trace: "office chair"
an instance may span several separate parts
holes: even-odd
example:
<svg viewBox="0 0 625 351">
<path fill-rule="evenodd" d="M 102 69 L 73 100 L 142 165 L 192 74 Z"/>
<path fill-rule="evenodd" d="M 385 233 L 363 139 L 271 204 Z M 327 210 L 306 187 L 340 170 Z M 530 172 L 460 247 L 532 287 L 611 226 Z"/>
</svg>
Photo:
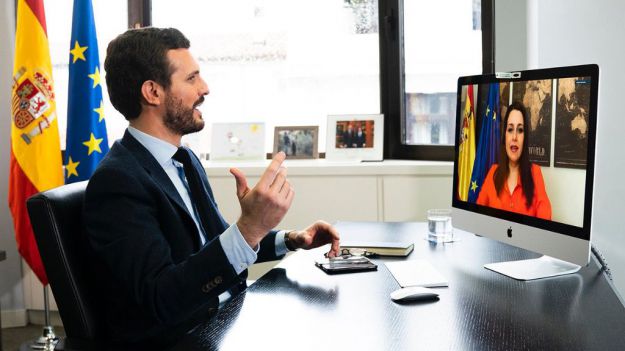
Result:
<svg viewBox="0 0 625 351">
<path fill-rule="evenodd" d="M 87 181 L 56 187 L 55 188 L 35 195 L 28 199 L 27 206 L 35 237 L 47 276 L 58 307 L 67 337 L 57 345 L 57 350 L 61 345 L 66 350 L 93 350 L 106 349 L 106 342 L 102 333 L 105 322 L 105 314 L 99 305 L 104 289 L 99 288 L 95 266 L 82 221 L 82 208 Z"/>
</svg>

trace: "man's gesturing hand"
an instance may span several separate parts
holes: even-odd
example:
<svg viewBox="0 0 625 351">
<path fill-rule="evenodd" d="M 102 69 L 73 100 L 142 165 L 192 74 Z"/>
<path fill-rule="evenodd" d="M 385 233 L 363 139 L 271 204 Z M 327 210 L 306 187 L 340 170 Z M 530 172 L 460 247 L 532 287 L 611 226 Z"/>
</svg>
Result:
<svg viewBox="0 0 625 351">
<path fill-rule="evenodd" d="M 241 216 L 237 222 L 239 230 L 250 247 L 255 248 L 265 235 L 272 229 L 280 223 L 290 207 L 294 196 L 294 192 L 286 178 L 287 170 L 281 165 L 287 156 L 282 152 L 278 152 L 274 157 L 254 188 L 250 189 L 245 176 L 239 169 L 235 168 L 229 170 L 236 180 L 237 192 L 242 212 Z"/>
</svg>

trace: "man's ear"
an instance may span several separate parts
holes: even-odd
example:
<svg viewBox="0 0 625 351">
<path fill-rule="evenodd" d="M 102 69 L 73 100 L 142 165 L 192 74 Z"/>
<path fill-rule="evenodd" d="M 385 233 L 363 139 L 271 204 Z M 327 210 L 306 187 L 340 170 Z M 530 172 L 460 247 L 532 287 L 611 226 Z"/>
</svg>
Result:
<svg viewBox="0 0 625 351">
<path fill-rule="evenodd" d="M 161 85 L 152 80 L 148 80 L 142 83 L 141 89 L 141 93 L 143 98 L 147 104 L 152 105 L 160 105 L 163 101 L 164 95 L 164 91 Z"/>
</svg>

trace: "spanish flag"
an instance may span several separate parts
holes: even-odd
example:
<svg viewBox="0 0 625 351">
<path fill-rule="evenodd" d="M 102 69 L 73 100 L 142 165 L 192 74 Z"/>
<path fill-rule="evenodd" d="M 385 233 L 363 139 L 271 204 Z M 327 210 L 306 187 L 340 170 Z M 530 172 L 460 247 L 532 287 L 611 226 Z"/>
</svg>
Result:
<svg viewBox="0 0 625 351">
<path fill-rule="evenodd" d="M 475 155 L 475 121 L 473 97 L 473 85 L 468 85 L 465 106 L 463 112 L 463 116 L 460 128 L 461 128 L 459 144 L 458 177 L 458 198 L 463 201 L 467 201 Z"/>
<path fill-rule="evenodd" d="M 26 208 L 26 200 L 33 194 L 63 185 L 63 177 L 55 98 L 43 0 L 18 0 L 14 67 L 13 74 L 11 144 L 9 186 L 9 204 L 13 217 L 18 250 L 42 283 L 46 286 L 48 282 L 34 237 Z"/>
</svg>

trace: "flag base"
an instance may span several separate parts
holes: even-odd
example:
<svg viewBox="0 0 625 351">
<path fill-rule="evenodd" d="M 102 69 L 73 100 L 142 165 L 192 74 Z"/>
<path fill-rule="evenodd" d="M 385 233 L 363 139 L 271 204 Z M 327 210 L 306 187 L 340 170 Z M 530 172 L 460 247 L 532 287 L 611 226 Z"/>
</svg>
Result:
<svg viewBox="0 0 625 351">
<path fill-rule="evenodd" d="M 55 334 L 53 326 L 47 325 L 43 327 L 42 335 L 36 340 L 30 343 L 30 350 L 36 350 L 53 351 L 56 345 L 59 341 L 59 339 Z"/>
</svg>

